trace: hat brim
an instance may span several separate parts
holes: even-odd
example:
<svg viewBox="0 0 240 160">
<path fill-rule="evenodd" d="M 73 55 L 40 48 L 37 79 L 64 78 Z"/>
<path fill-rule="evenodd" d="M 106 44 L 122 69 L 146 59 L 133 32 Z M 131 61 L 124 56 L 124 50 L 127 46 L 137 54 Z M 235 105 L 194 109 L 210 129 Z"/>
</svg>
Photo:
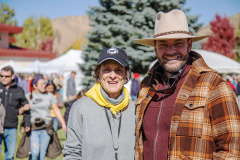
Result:
<svg viewBox="0 0 240 160">
<path fill-rule="evenodd" d="M 113 60 L 117 62 L 121 65 L 125 67 L 129 64 L 120 59 L 112 58 L 113 57 L 109 58 L 111 57 L 107 58 L 106 58 L 100 61 L 99 61 L 97 65 L 99 65 L 105 61 L 108 60 Z"/>
<path fill-rule="evenodd" d="M 139 44 L 147 46 L 154 46 L 154 41 L 156 40 L 160 40 L 175 39 L 186 39 L 191 38 L 193 42 L 195 42 L 201 40 L 210 36 L 210 35 L 194 36 L 192 36 L 184 34 L 173 34 L 171 35 L 167 35 L 155 38 L 138 39 L 136 39 L 134 41 Z"/>
</svg>

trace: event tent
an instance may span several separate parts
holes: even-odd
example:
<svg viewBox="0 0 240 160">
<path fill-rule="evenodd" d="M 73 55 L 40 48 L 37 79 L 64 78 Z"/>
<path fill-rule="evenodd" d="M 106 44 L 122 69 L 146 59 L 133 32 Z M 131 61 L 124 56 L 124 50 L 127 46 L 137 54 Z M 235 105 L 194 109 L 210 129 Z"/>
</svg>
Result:
<svg viewBox="0 0 240 160">
<path fill-rule="evenodd" d="M 222 74 L 226 73 L 225 74 L 233 73 L 240 74 L 240 63 L 230 58 L 220 54 L 213 52 L 205 50 L 195 49 L 192 50 L 195 51 L 201 55 L 205 61 L 207 65 L 218 72 L 218 73 Z M 157 60 L 155 60 L 150 64 L 150 68 L 155 64 Z"/>
<path fill-rule="evenodd" d="M 39 68 L 42 63 L 41 61 L 37 60 L 36 60 L 25 67 L 29 68 L 33 70 L 33 72 L 38 73 L 39 72 Z"/>
<path fill-rule="evenodd" d="M 6 66 L 8 66 L 8 65 L 12 67 L 15 73 L 31 73 L 34 71 L 32 69 L 25 67 L 22 66 L 16 63 L 12 60 L 11 60 L 6 63 L 0 66 L 0 70 L 1 69 Z"/>
<path fill-rule="evenodd" d="M 51 73 L 55 73 L 63 75 L 64 79 L 63 84 L 63 100 L 66 100 L 66 89 L 67 81 L 70 76 L 71 71 L 76 71 L 77 74 L 75 78 L 76 88 L 76 92 L 80 91 L 83 87 L 81 84 L 81 81 L 84 76 L 81 71 L 79 65 L 80 64 L 81 64 L 84 62 L 81 57 L 82 52 L 83 51 L 79 50 L 72 49 L 70 50 L 61 56 L 47 62 L 42 62 L 39 67 L 39 71 L 42 73 L 46 73 L 47 74 Z"/>
<path fill-rule="evenodd" d="M 239 74 L 240 72 L 240 63 L 228 57 L 221 54 L 205 50 L 195 49 L 193 50 L 195 51 L 201 55 L 205 61 L 208 66 L 215 70 L 219 73 L 223 74 L 224 73 L 228 74 L 229 73 L 234 73 Z"/>
<path fill-rule="evenodd" d="M 79 64 L 82 64 L 83 62 L 82 58 L 81 60 L 81 55 L 82 51 L 80 50 L 70 49 L 72 50 L 70 50 L 61 56 L 58 57 L 54 59 L 44 63 L 40 64 L 40 66 L 39 68 L 41 72 L 48 73 L 54 72 L 57 73 L 62 73 L 70 71 L 78 71 L 79 69 Z"/>
</svg>

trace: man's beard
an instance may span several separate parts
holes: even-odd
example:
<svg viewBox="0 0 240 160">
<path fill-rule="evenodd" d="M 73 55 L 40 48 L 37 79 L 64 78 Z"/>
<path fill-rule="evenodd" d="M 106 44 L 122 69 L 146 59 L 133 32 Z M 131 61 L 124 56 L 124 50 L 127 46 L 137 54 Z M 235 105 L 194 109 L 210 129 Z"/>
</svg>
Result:
<svg viewBox="0 0 240 160">
<path fill-rule="evenodd" d="M 177 73 L 180 69 L 184 67 L 187 62 L 189 55 L 188 57 L 188 52 L 187 55 L 183 56 L 181 61 L 177 62 L 180 64 L 176 65 L 171 66 L 173 65 L 168 66 L 168 64 L 165 64 L 163 59 L 162 61 L 160 60 L 158 60 L 160 65 L 161 65 L 165 72 L 172 74 L 173 74 Z"/>
<path fill-rule="evenodd" d="M 165 72 L 172 74 L 174 74 L 179 71 L 179 70 L 185 66 L 186 62 L 187 61 L 181 61 L 181 64 L 176 66 L 169 67 L 165 64 L 162 65 L 164 66 L 162 66 Z"/>
</svg>

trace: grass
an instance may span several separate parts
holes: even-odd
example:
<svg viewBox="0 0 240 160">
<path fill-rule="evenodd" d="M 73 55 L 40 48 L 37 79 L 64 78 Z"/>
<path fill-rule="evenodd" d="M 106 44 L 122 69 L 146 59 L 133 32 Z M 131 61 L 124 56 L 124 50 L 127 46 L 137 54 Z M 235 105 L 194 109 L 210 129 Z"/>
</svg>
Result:
<svg viewBox="0 0 240 160">
<path fill-rule="evenodd" d="M 19 121 L 18 125 L 17 134 L 17 141 L 16 150 L 17 152 L 17 148 L 22 136 L 22 133 L 20 131 L 20 123 L 22 120 L 23 116 L 20 115 L 18 118 L 18 123 Z M 59 129 L 57 132 L 59 140 L 60 140 L 61 146 L 62 144 L 62 142 L 66 140 L 66 136 L 62 129 Z M 0 156 L 0 160 L 3 160 L 4 158 L 4 143 L 2 142 L 1 152 Z M 54 159 L 57 160 L 61 160 L 63 159 L 63 155 L 62 154 L 60 155 L 56 158 Z M 65 108 L 64 106 L 61 110 L 60 108 L 62 114 L 63 116 L 65 112 Z M 17 160 L 27 160 L 30 158 L 19 159 L 15 157 L 14 159 Z M 52 159 L 46 158 L 46 160 L 50 160 Z"/>
</svg>

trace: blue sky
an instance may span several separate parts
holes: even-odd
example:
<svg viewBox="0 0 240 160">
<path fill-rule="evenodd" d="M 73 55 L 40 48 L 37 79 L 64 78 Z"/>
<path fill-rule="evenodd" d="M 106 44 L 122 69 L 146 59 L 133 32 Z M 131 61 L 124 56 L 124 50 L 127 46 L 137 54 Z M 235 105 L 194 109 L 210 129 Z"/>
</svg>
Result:
<svg viewBox="0 0 240 160">
<path fill-rule="evenodd" d="M 86 11 L 89 10 L 88 6 L 94 6 L 99 5 L 98 0 L 0 0 L 15 10 L 16 16 L 15 16 L 20 27 L 26 19 L 31 15 L 39 17 L 39 16 L 43 15 L 44 17 L 48 17 L 52 19 L 65 16 L 71 16 L 86 15 Z M 215 18 L 216 12 L 222 16 L 230 16 L 235 14 L 240 13 L 240 0 L 186 0 L 185 7 L 190 7 L 191 9 L 188 14 L 195 15 L 201 15 L 198 22 L 203 22 L 204 26 L 210 24 L 208 23 Z"/>
</svg>

